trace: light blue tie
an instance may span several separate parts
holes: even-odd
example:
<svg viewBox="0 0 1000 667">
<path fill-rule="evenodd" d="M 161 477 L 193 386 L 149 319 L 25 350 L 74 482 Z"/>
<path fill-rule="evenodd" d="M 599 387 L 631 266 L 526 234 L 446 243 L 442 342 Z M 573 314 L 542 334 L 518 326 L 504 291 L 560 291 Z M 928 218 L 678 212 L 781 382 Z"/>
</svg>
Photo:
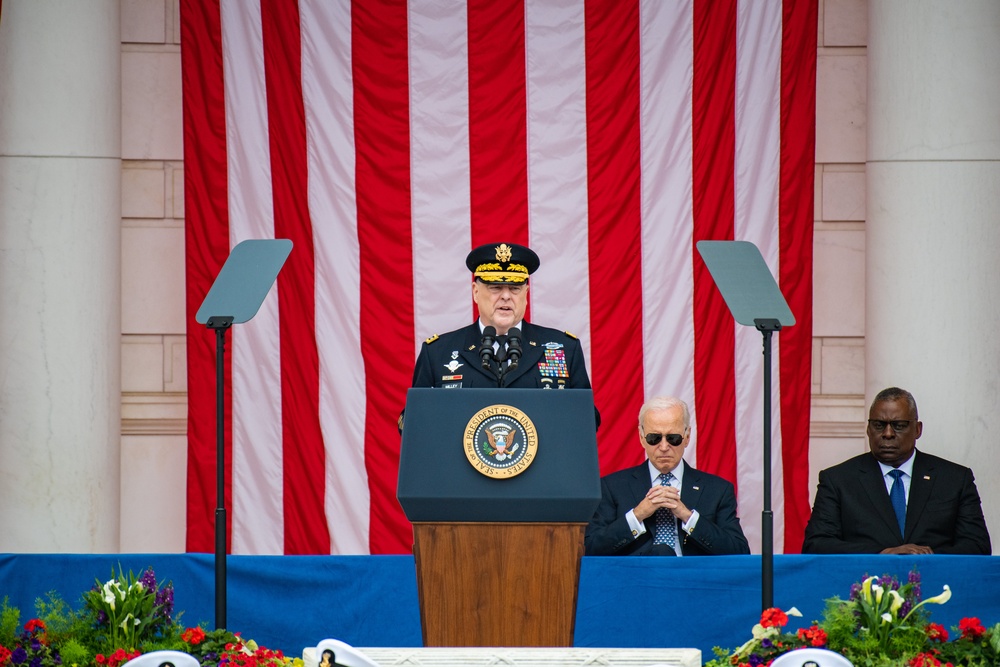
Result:
<svg viewBox="0 0 1000 667">
<path fill-rule="evenodd" d="M 904 534 L 905 525 L 906 503 L 905 492 L 902 477 L 905 473 L 897 469 L 893 469 L 888 474 L 894 479 L 890 491 L 890 500 L 896 515 L 901 535 Z"/>
<path fill-rule="evenodd" d="M 659 508 L 655 513 L 654 544 L 665 544 L 674 549 L 676 540 L 676 520 L 673 514 L 665 508 Z M 656 478 L 660 486 L 669 486 L 674 477 L 671 472 L 661 474 Z"/>
</svg>

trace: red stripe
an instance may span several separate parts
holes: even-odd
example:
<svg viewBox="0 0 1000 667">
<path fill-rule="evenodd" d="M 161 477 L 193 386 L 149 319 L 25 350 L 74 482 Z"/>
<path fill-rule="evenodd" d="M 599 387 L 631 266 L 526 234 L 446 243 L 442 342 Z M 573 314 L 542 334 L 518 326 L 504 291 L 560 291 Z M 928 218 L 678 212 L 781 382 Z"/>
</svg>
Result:
<svg viewBox="0 0 1000 667">
<path fill-rule="evenodd" d="M 411 382 L 412 367 L 397 362 L 402 351 L 412 352 L 414 333 L 412 242 L 410 212 L 409 113 L 406 4 L 394 0 L 375 0 L 352 3 L 352 51 L 356 153 L 356 183 L 361 282 L 360 339 L 366 374 L 366 421 L 365 456 L 371 494 L 370 533 L 371 553 L 411 553 L 413 532 L 396 499 L 400 440 L 395 421 L 405 402 L 405 393 Z"/>
<path fill-rule="evenodd" d="M 501 241 L 528 244 L 526 102 L 525 44 L 524 37 L 524 0 L 470 0 L 468 4 L 469 116 L 471 232 L 472 246 Z"/>
<path fill-rule="evenodd" d="M 643 398 L 642 305 L 639 101 L 639 3 L 616 0 L 588 0 L 585 11 L 589 238 L 592 380 L 602 421 L 598 434 L 601 470 L 604 474 L 638 462 L 643 450 L 636 445 L 636 415 Z"/>
<path fill-rule="evenodd" d="M 468 37 L 471 247 L 500 241 L 528 245 L 526 91 L 524 23 L 524 0 L 469 0 L 467 9 Z M 473 303 L 473 317 L 479 316 Z M 530 319 L 530 305 L 524 316 Z"/>
<path fill-rule="evenodd" d="M 225 118 L 220 7 L 218 0 L 182 0 L 180 8 L 182 40 L 181 56 L 183 87 L 185 200 L 186 282 L 189 429 L 188 434 L 187 536 L 186 549 L 191 552 L 214 552 L 214 509 L 217 505 L 216 478 L 217 439 L 216 434 L 216 346 L 214 333 L 196 323 L 194 317 L 229 253 Z M 226 506 L 231 507 L 230 474 L 232 433 L 230 353 L 227 345 L 225 367 L 225 402 Z"/>
<path fill-rule="evenodd" d="M 813 179 L 815 132 L 816 30 L 818 9 L 816 0 L 785 0 L 783 10 L 781 101 L 781 154 L 779 196 L 780 254 L 779 285 L 796 319 L 796 325 L 780 332 L 780 350 L 781 421 L 785 514 L 784 553 L 796 553 L 800 551 L 809 512 L 809 441 L 811 374 L 812 316 Z"/>
<path fill-rule="evenodd" d="M 315 277 L 312 226 L 308 209 L 306 128 L 301 82 L 301 48 L 298 7 L 294 0 L 261 3 L 264 64 L 267 99 L 275 238 L 290 238 L 294 247 L 277 280 L 280 329 L 283 478 L 284 554 L 330 553 L 330 541 L 324 509 L 325 479 L 323 475 L 301 473 L 325 470 L 324 442 L 319 421 L 319 362 L 315 333 Z"/>
<path fill-rule="evenodd" d="M 692 193 L 694 240 L 732 240 L 734 236 L 734 206 L 736 31 L 736 0 L 695 0 L 693 19 L 694 38 L 692 130 L 693 138 Z M 694 359 L 696 415 L 699 428 L 698 467 L 736 483 L 735 388 L 735 340 L 733 319 L 696 248 L 691 248 L 694 255 Z"/>
</svg>

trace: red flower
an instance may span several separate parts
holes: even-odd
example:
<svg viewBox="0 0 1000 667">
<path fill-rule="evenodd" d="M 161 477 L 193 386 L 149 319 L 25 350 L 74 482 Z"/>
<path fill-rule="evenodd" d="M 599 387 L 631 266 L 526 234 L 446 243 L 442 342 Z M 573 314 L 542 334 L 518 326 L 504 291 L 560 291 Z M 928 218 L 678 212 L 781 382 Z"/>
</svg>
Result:
<svg viewBox="0 0 1000 667">
<path fill-rule="evenodd" d="M 949 633 L 942 625 L 935 623 L 930 623 L 923 628 L 928 639 L 933 642 L 947 642 L 949 638 Z"/>
<path fill-rule="evenodd" d="M 802 628 L 797 631 L 797 636 L 803 641 L 814 647 L 821 647 L 827 644 L 827 636 L 824 630 L 815 625 L 808 628 Z"/>
<path fill-rule="evenodd" d="M 24 627 L 27 632 L 32 632 L 37 629 L 42 631 L 46 630 L 46 626 L 43 620 L 36 618 L 30 620 L 26 623 Z"/>
<path fill-rule="evenodd" d="M 109 667 L 118 667 L 124 663 L 138 656 L 142 653 L 138 650 L 128 651 L 119 647 L 111 655 L 106 656 L 102 654 L 97 654 L 94 659 L 97 664 Z"/>
<path fill-rule="evenodd" d="M 977 617 L 969 617 L 960 619 L 959 626 L 963 638 L 975 639 L 983 635 L 985 631 L 985 628 Z"/>
<path fill-rule="evenodd" d="M 783 611 L 778 608 L 768 608 L 762 614 L 760 624 L 764 627 L 782 627 L 786 625 L 788 621 L 788 617 Z"/>
<path fill-rule="evenodd" d="M 0 666 L 5 665 L 9 659 L 11 655 L 11 651 L 4 646 L 0 645 Z"/>
<path fill-rule="evenodd" d="M 192 645 L 199 645 L 205 638 L 205 633 L 203 629 L 199 627 L 192 628 L 187 628 L 181 635 L 182 640 Z"/>
<path fill-rule="evenodd" d="M 942 664 L 937 656 L 938 652 L 935 648 L 928 652 L 920 653 L 915 656 L 907 663 L 908 667 L 955 667 L 949 662 Z"/>
</svg>

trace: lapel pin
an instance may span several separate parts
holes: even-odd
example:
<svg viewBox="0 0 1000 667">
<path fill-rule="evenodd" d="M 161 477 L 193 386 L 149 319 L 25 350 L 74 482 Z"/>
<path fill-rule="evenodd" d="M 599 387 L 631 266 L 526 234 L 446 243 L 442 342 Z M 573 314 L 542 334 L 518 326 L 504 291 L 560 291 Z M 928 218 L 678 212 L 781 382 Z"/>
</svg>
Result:
<svg viewBox="0 0 1000 667">
<path fill-rule="evenodd" d="M 696 486 L 692 486 L 693 490 L 700 490 L 700 487 Z"/>
<path fill-rule="evenodd" d="M 930 476 L 924 475 L 923 478 L 924 480 L 928 480 L 929 481 L 931 479 Z"/>
</svg>

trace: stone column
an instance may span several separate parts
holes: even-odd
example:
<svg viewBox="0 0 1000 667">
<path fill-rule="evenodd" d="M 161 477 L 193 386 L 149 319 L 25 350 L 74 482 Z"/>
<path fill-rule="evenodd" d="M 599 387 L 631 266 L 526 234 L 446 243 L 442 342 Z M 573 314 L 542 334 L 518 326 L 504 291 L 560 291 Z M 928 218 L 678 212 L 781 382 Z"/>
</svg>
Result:
<svg viewBox="0 0 1000 667">
<path fill-rule="evenodd" d="M 121 142 L 120 25 L 119 0 L 4 0 L 0 25 L 0 523 L 3 527 L 3 550 L 15 552 L 117 552 L 119 543 L 120 397 L 120 308 Z"/>
<path fill-rule="evenodd" d="M 866 391 L 868 403 L 879 389 L 896 384 L 915 393 L 924 430 L 917 447 L 974 468 L 995 545 L 1000 534 L 1000 486 L 990 482 L 1000 464 L 997 431 L 1000 403 L 1000 103 L 1000 4 L 994 0 L 877 0 L 868 3 L 868 138 L 866 252 Z"/>
</svg>

